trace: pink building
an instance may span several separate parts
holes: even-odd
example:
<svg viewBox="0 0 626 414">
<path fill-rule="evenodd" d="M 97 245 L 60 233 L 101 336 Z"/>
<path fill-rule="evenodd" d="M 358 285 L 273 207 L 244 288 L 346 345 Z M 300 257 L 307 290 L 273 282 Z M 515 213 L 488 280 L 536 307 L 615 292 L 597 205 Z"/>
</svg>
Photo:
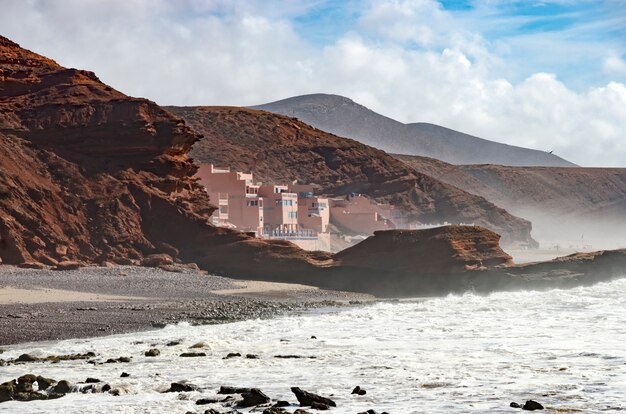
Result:
<svg viewBox="0 0 626 414">
<path fill-rule="evenodd" d="M 261 185 L 258 191 L 259 196 L 266 200 L 264 208 L 265 221 L 264 224 L 264 233 L 271 234 L 288 234 L 297 232 L 299 230 L 298 213 L 298 198 L 297 194 L 289 192 L 288 186 L 280 185 Z"/>
<path fill-rule="evenodd" d="M 339 227 L 355 234 L 368 235 L 373 234 L 374 231 L 395 229 L 396 225 L 393 221 L 385 217 L 384 213 L 391 210 L 389 205 L 381 205 L 377 204 L 364 195 L 358 194 L 350 194 L 344 198 L 331 200 L 330 215 L 330 220 Z"/>
<path fill-rule="evenodd" d="M 261 232 L 264 225 L 263 199 L 258 196 L 260 185 L 253 183 L 253 175 L 239 172 L 231 172 L 229 168 L 217 167 L 211 164 L 202 164 L 196 174 L 209 195 L 211 202 L 219 207 L 212 218 L 216 225 L 232 225 L 243 231 Z"/>
<path fill-rule="evenodd" d="M 219 206 L 212 218 L 214 224 L 221 226 L 231 226 L 243 231 L 255 232 L 258 237 L 273 239 L 288 240 L 307 250 L 330 250 L 330 235 L 328 229 L 331 214 L 329 199 L 314 196 L 312 185 L 265 185 L 253 182 L 253 175 L 239 172 L 233 172 L 228 168 L 221 168 L 208 164 L 200 166 L 196 175 L 208 193 L 212 203 Z"/>
<path fill-rule="evenodd" d="M 298 197 L 298 221 L 301 227 L 314 230 L 319 233 L 327 233 L 330 219 L 329 199 L 315 196 L 312 185 L 292 184 L 288 188 L 292 193 L 296 193 Z"/>
</svg>

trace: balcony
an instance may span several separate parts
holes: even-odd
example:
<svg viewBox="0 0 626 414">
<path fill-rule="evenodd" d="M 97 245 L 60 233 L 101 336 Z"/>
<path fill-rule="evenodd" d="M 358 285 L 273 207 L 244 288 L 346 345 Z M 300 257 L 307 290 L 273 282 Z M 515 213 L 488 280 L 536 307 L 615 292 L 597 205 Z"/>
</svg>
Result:
<svg viewBox="0 0 626 414">
<path fill-rule="evenodd" d="M 218 193 L 218 206 L 228 206 L 228 193 Z"/>
</svg>

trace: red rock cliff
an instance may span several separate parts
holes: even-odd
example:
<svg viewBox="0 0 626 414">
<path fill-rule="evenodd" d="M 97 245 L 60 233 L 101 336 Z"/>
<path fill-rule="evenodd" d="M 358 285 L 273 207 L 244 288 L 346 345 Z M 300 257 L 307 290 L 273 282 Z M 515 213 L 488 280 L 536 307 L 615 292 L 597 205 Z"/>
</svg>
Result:
<svg viewBox="0 0 626 414">
<path fill-rule="evenodd" d="M 35 260 L 50 264 L 65 258 L 95 262 L 103 260 L 125 261 L 163 250 L 172 251 L 165 243 L 182 249 L 187 240 L 221 234 L 206 224 L 206 219 L 213 210 L 203 190 L 191 177 L 197 169 L 185 154 L 199 137 L 179 119 L 148 100 L 131 98 L 100 82 L 92 72 L 63 68 L 51 60 L 21 48 L 10 40 L 0 37 L 0 218 L 0 257 L 6 264 Z M 245 234 L 230 237 L 246 239 Z"/>
</svg>

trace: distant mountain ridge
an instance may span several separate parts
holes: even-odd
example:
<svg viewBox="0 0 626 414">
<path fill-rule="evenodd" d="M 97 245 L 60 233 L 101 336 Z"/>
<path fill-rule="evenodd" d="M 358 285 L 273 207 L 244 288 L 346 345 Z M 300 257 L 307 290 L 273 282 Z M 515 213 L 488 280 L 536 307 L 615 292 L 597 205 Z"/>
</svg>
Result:
<svg viewBox="0 0 626 414">
<path fill-rule="evenodd" d="M 293 97 L 270 103 L 250 107 L 297 118 L 317 128 L 341 136 L 348 137 L 390 153 L 424 156 L 441 160 L 453 164 L 497 164 L 511 166 L 548 166 L 575 167 L 576 165 L 548 152 L 509 145 L 491 141 L 429 123 L 417 123 L 405 124 L 377 113 L 345 97 L 327 94 L 312 94 Z"/>
<path fill-rule="evenodd" d="M 533 234 L 540 240 L 568 240 L 580 243 L 591 243 L 596 248 L 626 246 L 626 168 L 579 168 L 541 167 L 512 167 L 496 165 L 451 165 L 435 159 L 415 156 L 397 155 L 394 156 L 420 172 L 473 194 L 478 195 L 516 215 L 530 220 L 533 224 Z"/>
</svg>

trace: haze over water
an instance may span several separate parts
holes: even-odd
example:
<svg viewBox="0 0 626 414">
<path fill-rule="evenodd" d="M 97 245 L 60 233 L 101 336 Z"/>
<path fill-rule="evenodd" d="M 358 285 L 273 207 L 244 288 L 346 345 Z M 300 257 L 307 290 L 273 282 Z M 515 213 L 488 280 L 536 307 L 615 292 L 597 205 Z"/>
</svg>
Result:
<svg viewBox="0 0 626 414">
<path fill-rule="evenodd" d="M 334 413 L 353 413 L 373 409 L 391 413 L 514 412 L 509 403 L 535 399 L 554 412 L 604 413 L 626 410 L 623 393 L 626 388 L 626 279 L 583 288 L 542 292 L 505 292 L 482 296 L 471 294 L 441 298 L 382 303 L 344 310 L 198 327 L 181 324 L 156 331 L 92 339 L 69 340 L 50 344 L 16 345 L 6 350 L 3 359 L 15 358 L 26 352 L 36 355 L 62 354 L 93 351 L 102 359 L 132 356 L 132 363 L 93 365 L 80 361 L 69 361 L 56 364 L 38 363 L 2 367 L 3 377 L 16 377 L 29 372 L 76 383 L 94 376 L 128 393 L 121 396 L 69 394 L 61 399 L 28 403 L 29 413 L 89 413 L 110 412 L 141 413 L 202 412 L 211 406 L 196 406 L 194 400 L 214 396 L 221 385 L 257 387 L 274 399 L 296 401 L 289 388 L 293 386 L 332 397 L 337 403 Z M 202 388 L 199 392 L 161 394 L 171 382 L 185 380 Z M 181 359 L 178 355 L 200 340 L 208 343 L 207 357 Z M 7 402 L 0 409 L 5 413 L 25 408 L 22 402 Z M 234 358 L 222 359 L 230 352 L 258 354 L 259 359 Z M 152 347 L 160 348 L 162 354 L 155 358 L 144 357 L 143 352 Z M 366 396 L 350 395 L 356 384 L 367 390 Z M 275 355 L 296 355 L 316 358 L 276 359 Z M 182 344 L 168 347 L 166 342 L 182 339 Z M 119 378 L 122 371 L 132 374 L 129 378 Z"/>
</svg>

